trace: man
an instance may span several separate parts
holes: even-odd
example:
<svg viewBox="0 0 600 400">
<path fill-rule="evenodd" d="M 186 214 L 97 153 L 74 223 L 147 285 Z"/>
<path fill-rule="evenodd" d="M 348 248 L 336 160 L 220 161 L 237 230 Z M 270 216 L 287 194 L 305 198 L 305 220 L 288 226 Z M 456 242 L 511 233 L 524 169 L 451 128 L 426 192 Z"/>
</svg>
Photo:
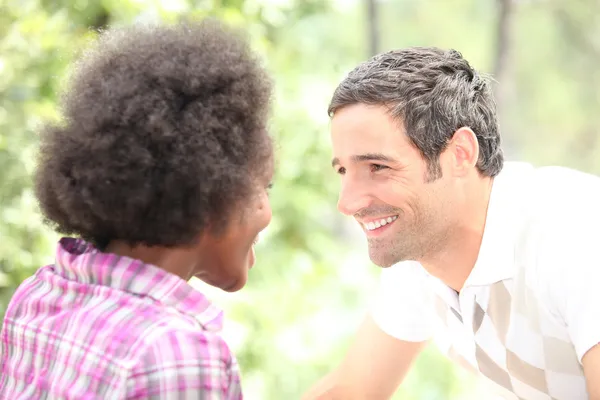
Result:
<svg viewBox="0 0 600 400">
<path fill-rule="evenodd" d="M 356 219 L 367 236 L 371 261 L 384 268 L 376 305 L 360 328 L 341 365 L 306 394 L 305 399 L 390 399 L 426 342 L 436 335 L 450 358 L 492 382 L 508 399 L 547 400 L 600 399 L 600 294 L 600 264 L 597 254 L 600 219 L 600 178 L 560 167 L 535 168 L 523 163 L 504 163 L 495 108 L 489 84 L 458 52 L 430 48 L 411 48 L 381 54 L 356 67 L 337 88 L 330 105 L 333 166 L 342 179 L 338 210 Z"/>
</svg>

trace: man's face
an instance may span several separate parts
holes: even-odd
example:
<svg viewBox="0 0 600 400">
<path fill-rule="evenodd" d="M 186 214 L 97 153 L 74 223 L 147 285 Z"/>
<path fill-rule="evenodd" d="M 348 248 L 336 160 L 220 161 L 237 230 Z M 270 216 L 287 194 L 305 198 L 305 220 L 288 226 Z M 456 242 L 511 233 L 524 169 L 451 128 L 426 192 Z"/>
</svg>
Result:
<svg viewBox="0 0 600 400">
<path fill-rule="evenodd" d="M 341 190 L 337 207 L 342 213 L 355 217 L 367 236 L 371 261 L 380 266 L 387 267 L 404 260 L 418 260 L 441 246 L 448 234 L 451 225 L 449 215 L 446 211 L 451 208 L 450 185 L 444 177 L 431 182 L 428 178 L 427 163 L 397 122 L 391 118 L 384 107 L 356 104 L 339 109 L 332 119 L 331 132 L 334 158 L 332 164 L 341 179 Z"/>
</svg>

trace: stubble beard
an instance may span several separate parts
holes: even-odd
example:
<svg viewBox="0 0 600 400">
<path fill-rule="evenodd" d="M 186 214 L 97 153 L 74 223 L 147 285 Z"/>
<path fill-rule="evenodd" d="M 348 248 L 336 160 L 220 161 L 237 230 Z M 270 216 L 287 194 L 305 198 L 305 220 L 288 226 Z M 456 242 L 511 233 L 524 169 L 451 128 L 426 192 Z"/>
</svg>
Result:
<svg viewBox="0 0 600 400">
<path fill-rule="evenodd" d="M 410 232 L 399 232 L 388 238 L 372 238 L 368 239 L 369 253 L 370 258 L 373 263 L 383 268 L 386 268 L 403 261 L 414 260 L 418 260 L 423 255 L 422 246 L 418 245 L 417 240 Z"/>
<path fill-rule="evenodd" d="M 441 228 L 432 215 L 419 215 L 412 221 L 405 221 L 401 217 L 394 223 L 405 224 L 399 230 L 381 238 L 368 238 L 369 254 L 370 258 L 373 263 L 381 267 L 386 268 L 403 261 L 418 261 L 422 259 L 437 248 L 441 244 L 442 240 L 445 235 L 440 231 L 435 230 Z"/>
</svg>

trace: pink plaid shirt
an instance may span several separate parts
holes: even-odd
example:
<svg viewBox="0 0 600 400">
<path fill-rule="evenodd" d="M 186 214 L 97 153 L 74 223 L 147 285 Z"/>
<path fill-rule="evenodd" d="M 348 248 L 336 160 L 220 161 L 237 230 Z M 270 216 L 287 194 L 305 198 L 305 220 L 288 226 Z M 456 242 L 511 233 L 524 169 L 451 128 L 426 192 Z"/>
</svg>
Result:
<svg viewBox="0 0 600 400">
<path fill-rule="evenodd" d="M 129 258 L 103 253 L 83 241 L 67 238 L 59 242 L 55 265 L 43 267 L 19 287 L 8 306 L 0 337 L 0 399 L 204 399 L 242 399 L 237 362 L 219 334 L 222 324 L 222 312 L 211 305 L 209 301 L 182 279 L 156 267 Z"/>
</svg>

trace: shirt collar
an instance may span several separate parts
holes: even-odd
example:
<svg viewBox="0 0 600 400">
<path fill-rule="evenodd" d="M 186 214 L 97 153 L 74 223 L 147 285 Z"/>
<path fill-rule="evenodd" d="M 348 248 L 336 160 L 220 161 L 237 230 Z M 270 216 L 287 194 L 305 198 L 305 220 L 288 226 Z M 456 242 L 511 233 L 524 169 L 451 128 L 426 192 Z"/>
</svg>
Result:
<svg viewBox="0 0 600 400">
<path fill-rule="evenodd" d="M 69 238 L 62 238 L 59 242 L 56 254 L 56 261 L 53 268 L 56 273 L 69 280 L 75 281 L 83 284 L 104 286 L 119 290 L 143 297 L 149 297 L 167 307 L 173 308 L 198 320 L 205 330 L 218 331 L 222 329 L 223 319 L 223 312 L 212 304 L 205 296 L 179 277 L 151 264 L 146 264 L 138 260 L 109 253 L 101 252 L 91 244 L 79 239 Z"/>
<path fill-rule="evenodd" d="M 525 193 L 528 188 L 528 174 L 534 170 L 530 164 L 514 163 L 506 163 L 502 171 L 494 178 L 487 213 L 483 237 L 477 260 L 474 267 L 466 281 L 464 287 L 489 285 L 505 279 L 512 278 L 516 272 L 515 255 L 516 240 L 521 225 L 524 221 L 524 207 Z"/>
</svg>

